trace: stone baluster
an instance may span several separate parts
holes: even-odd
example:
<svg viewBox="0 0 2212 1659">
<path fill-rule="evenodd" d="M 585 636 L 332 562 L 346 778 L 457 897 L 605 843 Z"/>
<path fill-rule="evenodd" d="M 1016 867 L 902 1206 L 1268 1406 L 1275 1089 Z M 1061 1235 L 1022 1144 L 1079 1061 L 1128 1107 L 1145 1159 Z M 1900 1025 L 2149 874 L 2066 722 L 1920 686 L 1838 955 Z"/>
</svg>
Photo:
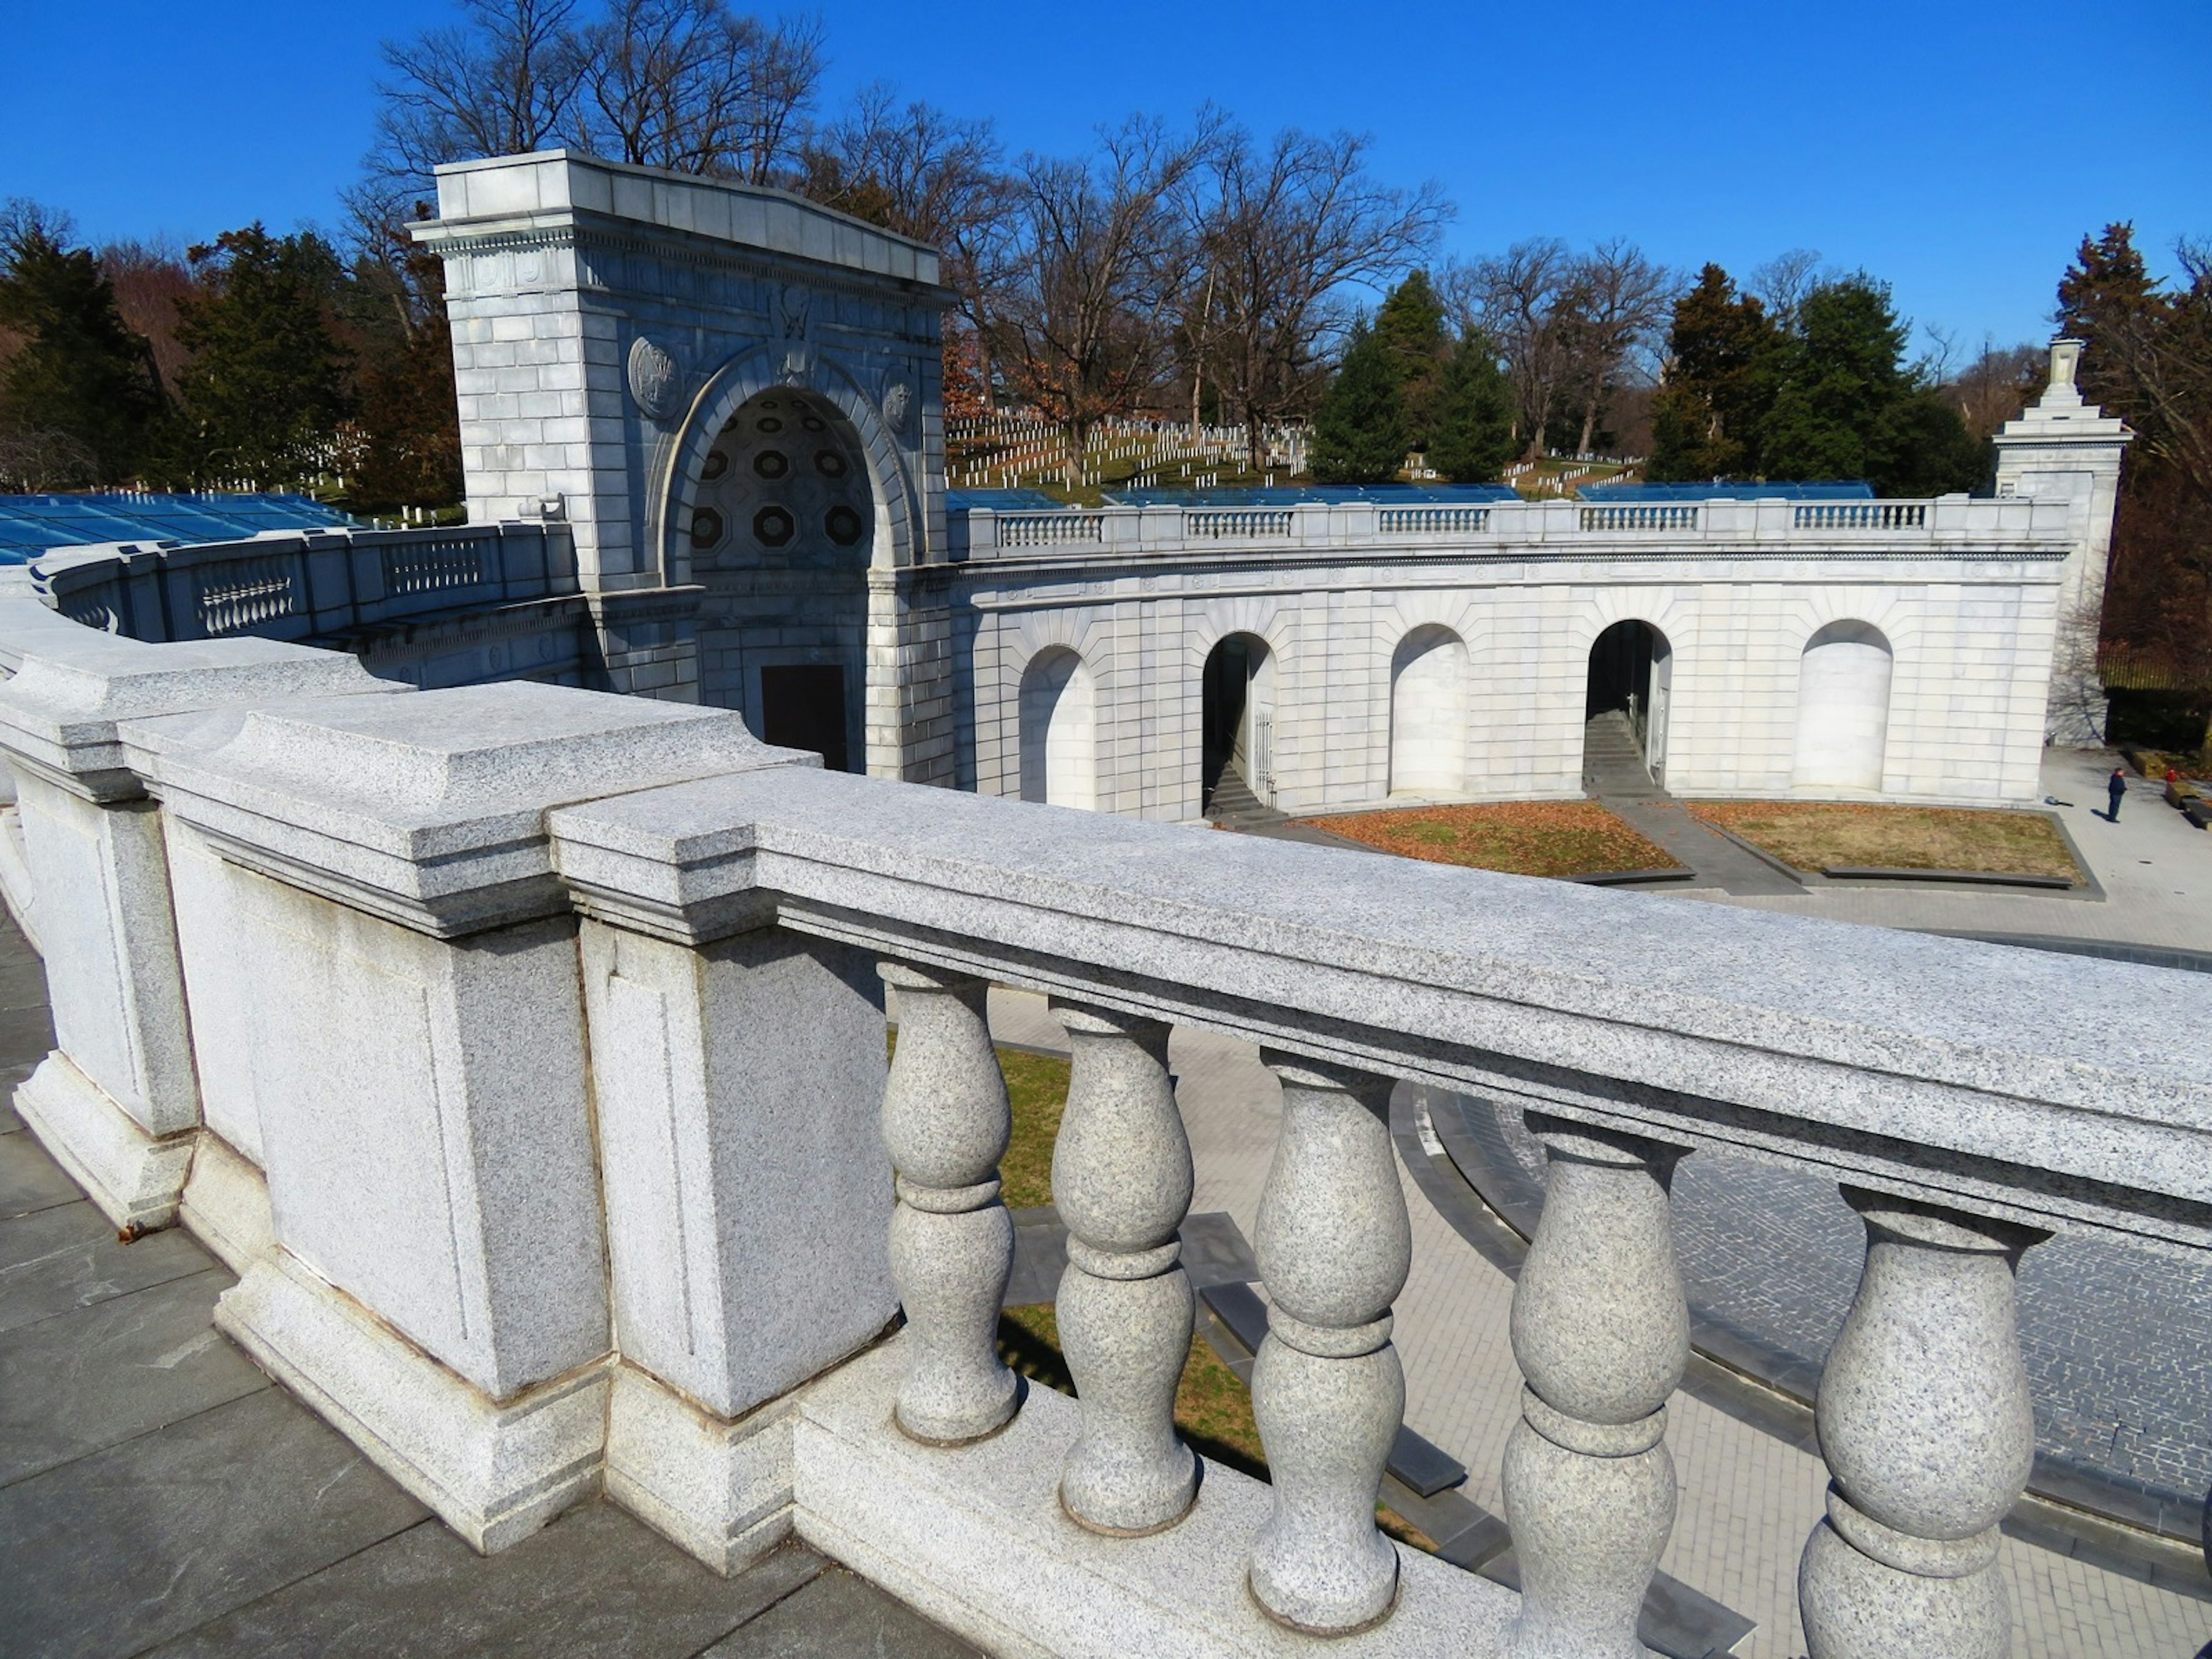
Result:
<svg viewBox="0 0 2212 1659">
<path fill-rule="evenodd" d="M 1173 1431 L 1173 1401 L 1189 1348 L 1194 1308 L 1177 1234 L 1193 1193 L 1193 1163 L 1166 1065 L 1167 1026 L 1160 1022 L 1054 1001 L 1054 1010 L 1071 1036 L 1072 1080 L 1053 1160 L 1053 1192 L 1067 1237 L 1068 1263 L 1057 1295 L 1058 1328 L 1081 1404 L 1082 1429 L 1064 1467 L 1060 1492 L 1068 1513 L 1087 1528 L 1121 1536 L 1162 1530 L 1184 1516 L 1196 1491 L 1197 1460 Z"/>
<path fill-rule="evenodd" d="M 890 1227 L 890 1270 L 908 1323 L 909 1359 L 894 1414 L 902 1431 L 929 1444 L 958 1444 L 989 1435 L 1005 1425 L 1017 1407 L 1018 1381 L 997 1356 L 997 1319 L 1012 1266 L 1013 1229 L 1000 1197 L 997 1164 L 1011 1137 L 1010 1105 L 986 1022 L 986 981 L 952 973 L 886 962 L 878 970 L 898 997 L 898 1038 L 883 1098 L 883 1133 L 896 1175 L 896 1204 Z"/>
<path fill-rule="evenodd" d="M 1390 1080 L 1338 1066 L 1263 1052 L 1283 1085 L 1284 1108 L 1277 1146 L 1260 1205 L 1255 1246 L 1271 1306 L 1269 1326 L 1251 1377 L 1255 1417 L 1271 1471 L 1274 1507 L 1255 1544 L 1249 1579 L 1256 1600 L 1279 1622 L 1328 1635 L 1358 1630 L 1387 1616 L 1396 1597 L 1398 1556 L 1375 1526 L 1375 1503 L 1404 1405 L 1403 1370 L 1390 1340 L 1391 1305 L 1410 1267 L 1410 1227 L 1386 1121 Z"/>
<path fill-rule="evenodd" d="M 1640 1659 L 1638 1615 L 1674 1522 L 1677 1485 L 1665 1441 L 1666 1403 L 1681 1379 L 1690 1350 L 1686 1305 L 1670 1228 L 1668 1182 L 1678 1149 L 1533 1113 L 1526 1123 L 1547 1148 L 1547 1188 L 1541 1218 L 1516 1286 L 1510 1323 L 1512 1346 L 1523 1376 L 1522 1419 L 1510 1431 L 1502 1467 L 1505 1509 L 1522 1573 L 1522 1609 L 1506 1645 L 1511 1659 Z"/>
<path fill-rule="evenodd" d="M 2002 1519 L 2026 1487 L 2034 1454 L 2034 1423 L 2016 1324 L 2015 1273 L 2021 1253 L 2049 1235 L 2014 1224 L 1845 1187 L 1843 1196 L 1865 1219 L 1868 1255 L 1857 1293 L 1822 1373 L 1815 1423 L 1831 1477 L 1826 1514 L 1810 1535 L 1799 1568 L 1800 1607 L 1812 1659 L 1998 1659 L 2009 1649 L 2010 1618 L 1996 1563 Z"/>
</svg>

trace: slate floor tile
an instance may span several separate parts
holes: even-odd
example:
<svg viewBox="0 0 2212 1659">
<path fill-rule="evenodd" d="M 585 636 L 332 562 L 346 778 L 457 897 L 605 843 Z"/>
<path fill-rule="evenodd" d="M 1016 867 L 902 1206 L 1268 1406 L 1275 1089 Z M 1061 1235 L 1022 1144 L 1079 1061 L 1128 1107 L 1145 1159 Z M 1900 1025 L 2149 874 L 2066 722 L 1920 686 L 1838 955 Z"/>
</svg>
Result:
<svg viewBox="0 0 2212 1659">
<path fill-rule="evenodd" d="M 55 1046 L 50 1011 L 43 1004 L 17 1008 L 0 1008 L 0 1062 L 11 1066 L 38 1062 Z"/>
<path fill-rule="evenodd" d="M 46 981 L 41 962 L 26 953 L 26 959 L 0 954 L 0 1009 L 15 1009 L 45 1006 L 48 1001 Z"/>
<path fill-rule="evenodd" d="M 264 1659 L 308 1654 L 328 1659 L 463 1659 L 467 1656 L 526 1655 L 532 1659 L 688 1658 L 825 1570 L 825 1559 L 800 1546 L 787 1546 L 734 1579 L 719 1577 L 620 1510 L 601 1502 L 574 1510 L 510 1550 L 483 1559 L 435 1521 L 416 1527 L 158 1648 L 159 1659 Z"/>
<path fill-rule="evenodd" d="M 114 1227 L 93 1203 L 80 1200 L 0 1222 L 0 1334 L 77 1308 L 208 1270 L 217 1263 L 180 1228 L 149 1234 L 129 1246 L 119 1243 Z"/>
<path fill-rule="evenodd" d="M 210 1269 L 0 1334 L 0 1487 L 270 1386 L 266 1379 L 210 1322 L 214 1298 L 234 1280 L 227 1272 Z"/>
<path fill-rule="evenodd" d="M 279 1391 L 269 1389 L 0 1491 L 0 1624 L 9 1650 L 54 1659 L 112 1659 L 188 1631 L 421 1522 L 427 1512 L 320 1421 Z"/>
<path fill-rule="evenodd" d="M 978 1659 L 977 1652 L 870 1583 L 841 1567 L 832 1569 L 701 1654 L 700 1659 Z"/>
<path fill-rule="evenodd" d="M 83 1193 L 31 1134 L 0 1135 L 0 1220 L 82 1200 Z"/>
</svg>

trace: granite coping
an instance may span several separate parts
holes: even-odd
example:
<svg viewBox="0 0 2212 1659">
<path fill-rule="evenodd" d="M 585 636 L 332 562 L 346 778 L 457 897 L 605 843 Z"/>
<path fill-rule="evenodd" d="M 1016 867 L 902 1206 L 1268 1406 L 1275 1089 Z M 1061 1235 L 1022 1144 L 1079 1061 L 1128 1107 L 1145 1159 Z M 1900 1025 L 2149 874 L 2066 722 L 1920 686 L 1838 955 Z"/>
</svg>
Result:
<svg viewBox="0 0 2212 1659">
<path fill-rule="evenodd" d="M 1361 860 L 1355 872 L 1324 849 L 1243 836 L 1192 836 L 1177 828 L 839 775 L 787 771 L 714 779 L 555 811 L 551 819 L 561 869 L 571 884 L 653 903 L 702 903 L 753 887 L 772 892 L 783 924 L 1222 1030 L 1429 1081 L 1479 1081 L 1596 1120 L 1816 1164 L 1843 1179 L 1886 1180 L 2049 1224 L 2083 1224 L 2197 1249 L 2212 1243 L 2212 993 L 2201 976 L 1771 914 L 1677 906 L 1663 899 L 1407 860 Z"/>
<path fill-rule="evenodd" d="M 122 741 L 148 765 L 150 784 L 176 816 L 205 832 L 247 866 L 443 936 L 565 908 L 551 883 L 543 815 L 549 807 L 679 780 L 752 769 L 818 767 L 818 757 L 763 744 L 734 713 L 522 681 L 412 693 L 398 699 L 308 698 L 221 715 L 125 723 Z"/>
<path fill-rule="evenodd" d="M 153 645 L 68 623 L 57 629 L 17 629 L 16 617 L 0 612 L 0 630 L 16 637 L 20 647 L 15 674 L 0 690 L 0 747 L 60 783 L 101 799 L 126 798 L 141 793 L 139 781 L 131 775 L 118 730 L 125 720 L 229 705 L 289 701 L 295 698 L 398 692 L 409 689 L 371 676 L 351 655 L 250 637 Z"/>
</svg>

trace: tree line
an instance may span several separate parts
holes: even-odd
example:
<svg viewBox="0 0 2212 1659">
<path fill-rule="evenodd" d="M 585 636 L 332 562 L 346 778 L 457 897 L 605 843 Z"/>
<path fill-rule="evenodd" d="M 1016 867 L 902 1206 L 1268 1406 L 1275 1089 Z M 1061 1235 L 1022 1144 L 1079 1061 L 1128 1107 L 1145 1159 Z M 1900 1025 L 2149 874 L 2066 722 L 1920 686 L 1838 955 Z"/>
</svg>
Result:
<svg viewBox="0 0 2212 1659">
<path fill-rule="evenodd" d="M 1008 154 L 988 121 L 960 117 L 876 84 L 835 112 L 821 108 L 825 46 L 818 25 L 746 16 L 721 0 L 460 0 L 453 25 L 387 46 L 375 135 L 340 231 L 275 234 L 255 224 L 188 250 L 76 246 L 61 216 L 18 206 L 0 220 L 0 473 L 17 487 L 255 483 L 343 473 L 349 504 L 368 508 L 457 501 L 462 487 L 440 263 L 413 248 L 404 226 L 428 213 L 440 162 L 566 143 L 615 159 L 782 187 L 941 249 L 949 289 L 945 399 L 955 416 L 1010 398 L 1061 428 L 1073 469 L 1098 422 L 1139 412 L 1243 425 L 1256 471 L 1270 428 L 1310 418 L 1316 475 L 1348 483 L 1393 477 L 1413 452 L 1446 477 L 1475 481 L 1554 451 L 1649 453 L 1655 479 L 1869 477 L 1884 492 L 1924 494 L 1979 482 L 1986 434 L 2018 409 L 2033 349 L 1994 345 L 1955 367 L 1951 340 L 1916 358 L 1887 289 L 1869 275 L 1822 270 L 1816 255 L 1786 254 L 1739 284 L 1717 265 L 1686 280 L 1620 239 L 1582 249 L 1539 238 L 1479 258 L 1434 259 L 1452 208 L 1437 187 L 1379 178 L 1366 137 L 1288 130 L 1263 137 L 1211 107 L 1181 124 L 1141 116 L 1106 129 L 1079 155 Z"/>
<path fill-rule="evenodd" d="M 2124 467 L 2103 615 L 2103 639 L 2144 650 L 2175 670 L 2179 681 L 2199 687 L 2198 719 L 2212 720 L 2200 694 L 2212 684 L 2212 243 L 2183 240 L 2174 249 L 2177 272 L 2171 279 L 2153 275 L 2128 223 L 2114 223 L 2083 239 L 2057 289 L 2057 320 L 2062 331 L 2086 342 L 2078 380 L 2085 398 L 2125 420 L 2136 434 Z"/>
</svg>

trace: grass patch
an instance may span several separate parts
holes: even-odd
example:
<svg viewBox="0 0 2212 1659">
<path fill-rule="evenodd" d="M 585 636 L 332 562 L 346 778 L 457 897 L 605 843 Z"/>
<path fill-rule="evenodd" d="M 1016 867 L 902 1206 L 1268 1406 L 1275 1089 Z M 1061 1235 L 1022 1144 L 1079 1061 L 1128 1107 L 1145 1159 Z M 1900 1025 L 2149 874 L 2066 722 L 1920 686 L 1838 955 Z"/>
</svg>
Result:
<svg viewBox="0 0 2212 1659">
<path fill-rule="evenodd" d="M 1690 811 L 1799 869 L 1814 871 L 1832 866 L 1862 866 L 2055 877 L 2077 882 L 2082 878 L 2054 821 L 2040 812 L 1846 803 L 1725 801 L 1691 803 Z"/>
<path fill-rule="evenodd" d="M 1066 1103 L 1070 1076 L 1069 1059 L 1000 1048 L 997 1052 L 1012 1110 L 1012 1135 L 1000 1167 L 1003 1200 L 1011 1209 L 1039 1206 L 1052 1203 L 1050 1180 L 1053 1150 Z"/>
<path fill-rule="evenodd" d="M 1617 871 L 1678 868 L 1673 857 L 1601 805 L 1586 799 L 1419 807 L 1313 818 L 1304 822 L 1402 856 L 1522 875 L 1559 878 Z"/>
<path fill-rule="evenodd" d="M 1248 1388 L 1200 1336 L 1194 1335 L 1176 1395 L 1174 1416 L 1178 1435 L 1200 1455 L 1257 1479 L 1269 1479 Z M 1041 1304 L 1002 1311 L 997 1346 L 1003 1362 L 1030 1382 L 1073 1397 L 1077 1393 L 1060 1349 L 1054 1306 Z M 1387 1534 L 1411 1547 L 1434 1554 L 1436 1541 L 1384 1504 L 1376 1504 L 1377 1524 Z"/>
</svg>

